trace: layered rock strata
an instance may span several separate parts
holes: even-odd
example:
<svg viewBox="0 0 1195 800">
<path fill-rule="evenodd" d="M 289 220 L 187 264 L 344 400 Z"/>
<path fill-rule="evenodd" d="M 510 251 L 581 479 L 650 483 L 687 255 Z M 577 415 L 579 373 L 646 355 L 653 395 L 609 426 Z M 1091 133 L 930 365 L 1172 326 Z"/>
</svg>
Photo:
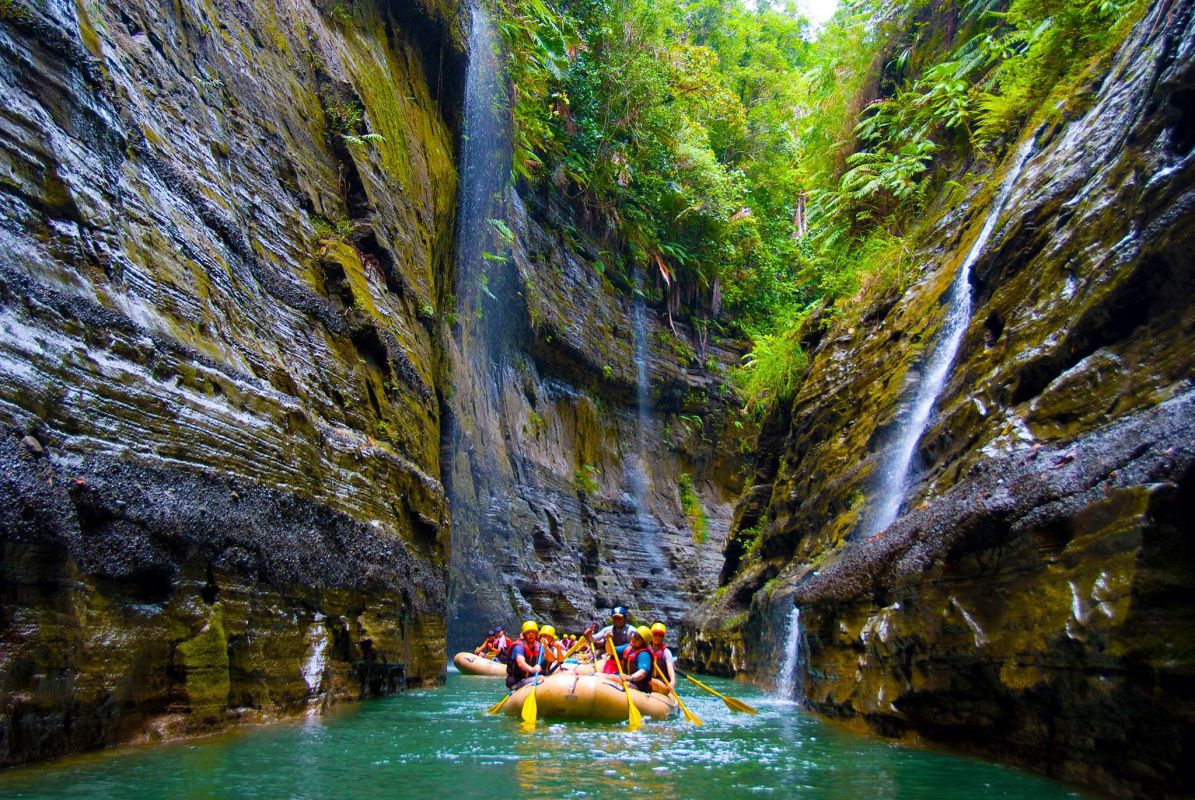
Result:
<svg viewBox="0 0 1195 800">
<path fill-rule="evenodd" d="M 734 501 L 741 487 L 744 442 L 725 372 L 741 355 L 741 344 L 706 337 L 677 322 L 674 330 L 651 305 L 636 312 L 629 287 L 616 288 L 603 273 L 597 253 L 560 208 L 546 202 L 527 207 L 513 194 L 506 207 L 511 242 L 494 241 L 493 251 L 508 253 L 509 262 L 488 270 L 484 291 L 475 276 L 463 289 L 456 347 L 458 380 L 450 404 L 454 412 L 450 471 L 445 472 L 454 503 L 452 645 L 465 646 L 493 623 L 531 617 L 574 628 L 603 617 L 614 604 L 625 604 L 637 620 L 675 622 L 716 585 Z M 645 379 L 641 401 L 635 327 L 635 313 L 642 313 L 641 354 Z"/>
<path fill-rule="evenodd" d="M 201 0 L 167 3 L 4 3 L 0 24 L 0 423 L 0 766 L 150 736 L 185 734 L 321 708 L 334 700 L 438 679 L 443 673 L 449 516 L 440 474 L 441 315 L 451 252 L 455 181 L 452 128 L 461 56 L 451 6 L 259 0 L 215 7 Z"/>
<path fill-rule="evenodd" d="M 919 470 L 896 523 L 866 539 L 859 526 L 875 499 L 880 454 L 900 423 L 903 403 L 938 335 L 945 292 L 988 214 L 986 190 L 942 215 L 927 238 L 923 280 L 857 320 L 830 328 L 819 341 L 800 397 L 766 426 L 757 472 L 737 511 L 726 589 L 697 616 L 685 647 L 686 658 L 713 671 L 774 679 L 791 607 L 801 608 L 803 700 L 821 713 L 864 721 L 885 734 L 915 734 L 1027 764 L 1046 773 L 1121 794 L 1186 795 L 1192 787 L 1185 766 L 1195 743 L 1195 642 L 1191 598 L 1195 585 L 1191 524 L 1195 449 L 1195 58 L 1192 2 L 1158 2 L 1144 15 L 1110 63 L 1091 70 L 1107 78 L 1087 88 L 1080 110 L 1024 133 L 1033 150 L 973 270 L 974 311 L 930 426 L 918 445 Z M 992 183 L 1011 168 L 1011 155 Z"/>
</svg>

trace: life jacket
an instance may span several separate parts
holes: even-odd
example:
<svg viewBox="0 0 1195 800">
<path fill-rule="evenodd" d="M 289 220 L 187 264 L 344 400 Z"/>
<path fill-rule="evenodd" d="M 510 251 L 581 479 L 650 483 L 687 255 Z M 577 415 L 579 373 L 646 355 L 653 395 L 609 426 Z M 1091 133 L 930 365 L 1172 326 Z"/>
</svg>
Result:
<svg viewBox="0 0 1195 800">
<path fill-rule="evenodd" d="M 507 636 L 503 635 L 494 639 L 492 646 L 498 653 L 497 660 L 502 663 L 507 663 L 509 650 L 511 649 L 513 642 Z"/>
<path fill-rule="evenodd" d="M 660 670 L 664 677 L 662 680 L 667 680 L 670 676 L 668 668 L 668 662 L 666 655 L 668 649 L 667 645 L 663 645 L 658 649 L 653 648 L 649 645 L 647 646 L 650 651 L 653 659 L 653 678 L 654 676 L 654 665 L 659 665 Z"/>
<path fill-rule="evenodd" d="M 643 679 L 631 682 L 632 687 L 649 694 L 651 690 L 651 680 L 654 676 L 657 656 L 648 645 L 637 649 L 630 645 L 623 653 L 624 667 L 624 672 L 629 676 L 637 671 L 636 662 L 640 653 L 646 652 L 651 656 L 652 662 L 648 669 L 647 674 Z"/>
<path fill-rule="evenodd" d="M 539 662 L 540 642 L 530 645 L 521 639 L 517 639 L 512 642 L 506 653 L 507 676 L 520 681 L 530 676 L 530 672 L 525 674 L 518 664 L 514 651 L 517 646 L 522 645 L 525 650 L 524 659 L 528 665 L 534 666 Z"/>
</svg>

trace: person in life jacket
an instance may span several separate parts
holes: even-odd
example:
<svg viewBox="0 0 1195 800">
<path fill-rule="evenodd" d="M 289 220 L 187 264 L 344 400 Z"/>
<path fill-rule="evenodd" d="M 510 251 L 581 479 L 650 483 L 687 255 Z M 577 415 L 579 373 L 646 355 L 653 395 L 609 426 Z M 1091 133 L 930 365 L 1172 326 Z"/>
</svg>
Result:
<svg viewBox="0 0 1195 800">
<path fill-rule="evenodd" d="M 560 641 L 556 639 L 554 626 L 546 625 L 539 630 L 539 640 L 544 652 L 543 665 L 543 672 L 546 676 L 556 671 L 563 664 L 565 651 Z"/>
<path fill-rule="evenodd" d="M 624 682 L 645 693 L 651 693 L 651 680 L 654 674 L 655 661 L 649 642 L 651 634 L 647 626 L 641 626 L 637 629 L 632 629 L 629 645 L 624 651 L 621 657 L 623 662 Z"/>
<path fill-rule="evenodd" d="M 651 627 L 650 632 L 651 638 L 649 644 L 652 655 L 671 688 L 675 690 L 677 678 L 674 663 L 674 657 L 671 651 L 665 644 L 666 626 L 661 622 L 656 622 Z"/>
<path fill-rule="evenodd" d="M 629 644 L 630 639 L 633 629 L 627 622 L 627 612 L 625 607 L 617 606 L 612 610 L 611 619 L 611 624 L 592 634 L 591 639 L 596 654 L 602 652 L 606 639 L 610 638 L 617 654 L 621 655 Z M 602 671 L 608 674 L 615 674 L 617 670 L 615 665 L 608 660 Z M 591 630 L 587 629 L 585 633 L 590 634 Z"/>
<path fill-rule="evenodd" d="M 520 638 L 511 645 L 507 653 L 507 671 L 506 686 L 513 691 L 532 679 L 543 671 L 541 664 L 541 646 L 538 640 L 538 624 L 529 620 L 522 625 Z"/>
<path fill-rule="evenodd" d="M 502 663 L 507 663 L 507 654 L 511 645 L 511 640 L 503 633 L 503 626 L 499 625 L 494 628 L 494 635 L 493 647 L 497 653 L 496 660 Z"/>
<path fill-rule="evenodd" d="M 495 629 L 490 629 L 484 642 L 473 651 L 475 655 L 479 655 L 485 658 L 492 658 L 496 650 L 494 642 L 495 638 Z"/>
</svg>

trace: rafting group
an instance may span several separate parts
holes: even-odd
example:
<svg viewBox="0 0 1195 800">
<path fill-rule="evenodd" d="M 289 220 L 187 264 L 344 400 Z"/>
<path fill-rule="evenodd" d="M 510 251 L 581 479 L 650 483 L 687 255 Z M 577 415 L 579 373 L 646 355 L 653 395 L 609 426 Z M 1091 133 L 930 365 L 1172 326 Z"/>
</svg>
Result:
<svg viewBox="0 0 1195 800">
<path fill-rule="evenodd" d="M 529 620 L 522 624 L 519 637 L 511 641 L 500 626 L 490 631 L 485 642 L 472 653 L 458 652 L 453 661 L 461 673 L 505 677 L 508 694 L 489 710 L 491 714 L 504 712 L 534 726 L 536 718 L 617 722 L 625 719 L 633 729 L 646 717 L 660 721 L 681 712 L 688 721 L 699 725 L 703 722 L 689 711 L 676 692 L 677 670 L 673 654 L 664 641 L 668 632 L 664 623 L 636 626 L 629 624 L 626 608 L 619 606 L 612 611 L 610 624 L 596 631 L 592 625 L 576 638 L 567 634 L 557 637 L 554 627 Z M 749 706 L 712 690 L 689 675 L 684 677 L 723 699 L 732 710 L 755 713 Z"/>
</svg>

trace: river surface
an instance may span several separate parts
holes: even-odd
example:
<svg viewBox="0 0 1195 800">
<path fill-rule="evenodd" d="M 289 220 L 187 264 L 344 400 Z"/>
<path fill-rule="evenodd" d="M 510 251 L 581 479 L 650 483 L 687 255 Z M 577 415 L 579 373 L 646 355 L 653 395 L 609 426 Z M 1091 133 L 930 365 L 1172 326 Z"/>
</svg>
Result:
<svg viewBox="0 0 1195 800">
<path fill-rule="evenodd" d="M 206 739 L 111 750 L 0 773 L 0 797 L 9 798 L 279 798 L 426 798 L 430 800 L 469 798 L 644 798 L 804 797 L 878 800 L 886 798 L 1044 798 L 1083 797 L 1067 787 L 1009 768 L 974 759 L 904 747 L 840 730 L 745 685 L 709 679 L 709 684 L 759 708 L 759 716 L 731 714 L 720 701 L 697 690 L 681 696 L 706 725 L 697 728 L 680 720 L 648 724 L 633 734 L 620 725 L 541 723 L 535 732 L 523 732 L 515 719 L 481 713 L 504 695 L 500 680 L 450 674 L 446 686 L 353 705 L 307 721 L 248 729 Z"/>
</svg>

